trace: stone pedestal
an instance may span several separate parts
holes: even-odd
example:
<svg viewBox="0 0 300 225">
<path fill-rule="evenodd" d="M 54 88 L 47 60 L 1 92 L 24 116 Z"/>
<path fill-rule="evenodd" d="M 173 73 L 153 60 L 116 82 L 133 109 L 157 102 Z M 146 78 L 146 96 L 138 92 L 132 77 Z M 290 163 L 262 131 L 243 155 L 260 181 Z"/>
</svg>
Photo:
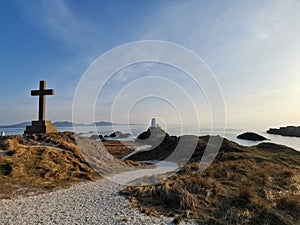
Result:
<svg viewBox="0 0 300 225">
<path fill-rule="evenodd" d="M 30 126 L 26 126 L 25 134 L 42 133 L 57 133 L 57 131 L 56 126 L 52 125 L 51 126 L 51 121 L 32 121 L 32 125 Z"/>
</svg>

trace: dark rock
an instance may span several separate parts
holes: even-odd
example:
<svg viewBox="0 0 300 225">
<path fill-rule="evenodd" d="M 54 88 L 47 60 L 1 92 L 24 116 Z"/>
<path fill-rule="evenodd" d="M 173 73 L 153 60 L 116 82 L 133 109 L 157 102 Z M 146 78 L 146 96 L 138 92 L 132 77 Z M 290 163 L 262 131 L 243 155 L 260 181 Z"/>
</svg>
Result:
<svg viewBox="0 0 300 225">
<path fill-rule="evenodd" d="M 144 140 L 149 138 L 151 134 L 150 129 L 147 129 L 147 131 L 145 131 L 138 135 L 137 139 L 140 140 Z"/>
<path fill-rule="evenodd" d="M 268 139 L 258 134 L 251 132 L 247 132 L 242 134 L 241 134 L 236 137 L 239 139 L 250 140 L 255 141 L 259 141 L 268 140 Z"/>
<path fill-rule="evenodd" d="M 109 137 L 120 138 L 127 138 L 131 135 L 128 133 L 123 133 L 119 131 L 115 131 L 117 132 L 113 132 L 113 133 L 109 135 Z"/>
<path fill-rule="evenodd" d="M 117 136 L 119 132 L 120 131 L 117 131 L 112 133 L 108 136 L 111 137 L 117 137 Z"/>
<path fill-rule="evenodd" d="M 179 137 L 173 136 L 168 136 L 158 145 L 154 147 L 147 151 L 142 151 L 135 154 L 129 157 L 128 160 L 139 161 L 145 161 L 154 160 L 161 161 L 167 159 L 176 149 L 176 158 L 169 158 L 168 161 L 172 161 L 177 163 L 181 161 L 184 162 L 187 160 L 194 161 L 201 160 L 208 143 L 209 139 L 212 138 L 216 141 L 222 142 L 222 146 L 221 150 L 225 152 L 235 152 L 242 151 L 238 145 L 231 144 L 234 142 L 226 141 L 223 142 L 223 138 L 219 136 L 212 137 L 208 136 L 199 137 L 194 135 L 184 135 Z M 213 145 L 211 142 L 210 146 L 213 147 Z M 191 153 L 190 150 L 194 151 Z M 190 153 L 193 155 L 191 157 Z"/>
<path fill-rule="evenodd" d="M 99 135 L 100 140 L 103 142 L 107 141 L 106 140 L 103 136 L 104 135 Z"/>
<path fill-rule="evenodd" d="M 8 163 L 0 165 L 0 174 L 6 176 L 10 175 L 12 171 L 12 167 L 11 164 L 13 163 Z"/>
<path fill-rule="evenodd" d="M 107 140 L 102 136 L 104 135 L 94 135 L 90 136 L 90 139 L 93 140 L 102 140 L 100 141 L 104 142 Z"/>
<path fill-rule="evenodd" d="M 137 137 L 136 141 L 142 144 L 151 145 L 154 147 L 158 146 L 159 144 L 166 140 L 169 140 L 170 138 L 169 134 L 167 134 L 164 130 L 159 127 L 151 127 L 146 130 L 148 131 L 143 132 Z"/>
<path fill-rule="evenodd" d="M 270 128 L 267 132 L 267 133 L 272 134 L 280 135 L 285 136 L 296 137 L 300 137 L 300 126 L 296 127 L 297 126 L 288 126 L 286 127 L 281 127 L 278 129 L 274 128 Z"/>
</svg>

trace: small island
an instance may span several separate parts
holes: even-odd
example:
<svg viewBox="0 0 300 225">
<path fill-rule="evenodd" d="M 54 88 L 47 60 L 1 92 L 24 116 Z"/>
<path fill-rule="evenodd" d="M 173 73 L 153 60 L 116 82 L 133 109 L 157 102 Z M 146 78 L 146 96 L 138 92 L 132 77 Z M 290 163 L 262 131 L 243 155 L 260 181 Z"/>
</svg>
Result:
<svg viewBox="0 0 300 225">
<path fill-rule="evenodd" d="M 277 129 L 278 128 L 270 128 L 267 132 L 267 133 L 272 134 L 285 136 L 296 137 L 300 137 L 300 126 L 289 126 L 285 127 L 281 127 Z"/>
<path fill-rule="evenodd" d="M 241 134 L 236 137 L 239 139 L 241 139 L 255 141 L 261 141 L 268 140 L 268 139 L 261 135 L 251 132 L 247 132 L 242 134 Z"/>
</svg>

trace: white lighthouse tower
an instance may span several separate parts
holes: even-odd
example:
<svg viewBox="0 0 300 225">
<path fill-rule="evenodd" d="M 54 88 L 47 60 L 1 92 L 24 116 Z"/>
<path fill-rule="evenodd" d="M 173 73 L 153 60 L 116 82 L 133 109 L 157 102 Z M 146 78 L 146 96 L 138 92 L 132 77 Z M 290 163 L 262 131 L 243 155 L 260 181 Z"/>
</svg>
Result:
<svg viewBox="0 0 300 225">
<path fill-rule="evenodd" d="M 154 118 L 152 118 L 151 121 L 151 127 L 153 128 L 157 127 L 156 123 L 156 119 Z"/>
</svg>

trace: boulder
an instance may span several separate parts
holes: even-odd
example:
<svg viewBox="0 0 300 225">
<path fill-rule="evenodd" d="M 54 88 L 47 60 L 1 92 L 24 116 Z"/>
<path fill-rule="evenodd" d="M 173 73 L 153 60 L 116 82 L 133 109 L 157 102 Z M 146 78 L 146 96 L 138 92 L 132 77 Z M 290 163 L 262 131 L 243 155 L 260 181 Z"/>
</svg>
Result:
<svg viewBox="0 0 300 225">
<path fill-rule="evenodd" d="M 104 135 L 99 135 L 100 140 L 103 142 L 107 141 L 106 140 L 103 136 Z"/>
<path fill-rule="evenodd" d="M 128 133 L 123 133 L 119 131 L 115 131 L 117 132 L 113 132 L 113 133 L 109 135 L 109 137 L 120 138 L 127 138 L 131 135 Z"/>
<path fill-rule="evenodd" d="M 239 139 L 250 140 L 255 141 L 259 141 L 268 140 L 268 139 L 258 134 L 251 132 L 247 132 L 242 134 L 241 134 L 236 137 Z"/>
<path fill-rule="evenodd" d="M 136 141 L 142 144 L 151 145 L 153 146 L 151 147 L 155 147 L 157 146 L 165 140 L 169 140 L 170 138 L 169 134 L 167 134 L 164 130 L 159 127 L 151 127 L 149 128 L 143 132 L 137 137 Z"/>
<path fill-rule="evenodd" d="M 93 140 L 102 140 L 100 141 L 104 142 L 107 140 L 102 136 L 104 135 L 94 135 L 90 136 L 90 139 Z"/>
</svg>

